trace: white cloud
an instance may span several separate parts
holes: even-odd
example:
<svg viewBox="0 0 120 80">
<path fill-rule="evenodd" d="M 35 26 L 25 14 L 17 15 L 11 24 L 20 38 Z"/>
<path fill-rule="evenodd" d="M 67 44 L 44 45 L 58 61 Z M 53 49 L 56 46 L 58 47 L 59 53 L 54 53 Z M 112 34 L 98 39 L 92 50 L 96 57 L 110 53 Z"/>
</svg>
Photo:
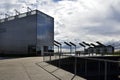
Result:
<svg viewBox="0 0 120 80">
<path fill-rule="evenodd" d="M 1 10 L 4 8 L 6 8 L 3 10 L 10 10 L 14 8 L 20 9 L 24 11 L 26 10 L 20 8 L 23 6 L 29 6 L 33 9 L 35 9 L 36 6 L 31 6 L 31 4 L 37 4 L 37 8 L 41 11 L 54 17 L 55 21 L 55 39 L 62 42 L 65 41 L 72 41 L 77 43 L 82 41 L 86 41 L 90 42 L 99 41 L 106 42 L 112 40 L 116 40 L 117 42 L 120 38 L 120 26 L 119 28 L 120 22 L 120 9 L 119 11 L 120 4 L 120 0 L 9 0 L 4 1 L 1 1 L 0 6 L 2 9 L 0 9 Z M 17 2 L 19 3 L 16 3 Z"/>
<path fill-rule="evenodd" d="M 0 13 L 6 14 L 4 13 L 10 13 L 8 14 L 12 13 L 12 15 L 15 15 L 15 10 L 14 12 L 15 9 L 22 13 L 23 13 L 27 11 L 27 10 L 28 5 L 30 8 L 35 9 L 36 7 L 35 8 L 36 4 L 36 0 L 4 0 L 0 1 L 0 10 L 1 12 Z M 4 17 L 3 15 L 2 17 Z"/>
<path fill-rule="evenodd" d="M 119 15 L 120 17 L 119 11 L 120 13 L 119 6 L 120 1 L 118 0 L 73 0 L 75 1 L 69 0 L 64 0 L 56 2 L 54 2 L 51 0 L 49 0 L 47 4 L 41 5 L 40 4 L 39 9 L 43 11 L 44 12 L 49 14 L 55 18 L 55 31 L 58 31 L 59 29 L 59 34 L 55 35 L 55 39 L 58 40 L 67 40 L 75 42 L 74 39 L 78 39 L 80 41 L 84 40 L 87 41 L 95 41 L 99 40 L 100 41 L 105 42 L 109 40 L 118 40 L 120 37 L 119 32 L 120 34 L 119 22 L 120 20 Z M 47 2 L 47 0 L 44 0 L 44 3 Z M 42 1 L 41 2 L 42 4 Z"/>
</svg>

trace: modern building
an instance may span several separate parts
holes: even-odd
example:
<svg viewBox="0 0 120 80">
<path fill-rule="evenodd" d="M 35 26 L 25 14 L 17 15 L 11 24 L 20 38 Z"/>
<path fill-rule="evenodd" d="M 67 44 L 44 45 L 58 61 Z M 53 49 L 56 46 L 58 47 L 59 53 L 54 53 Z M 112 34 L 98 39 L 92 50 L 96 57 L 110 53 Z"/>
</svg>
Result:
<svg viewBox="0 0 120 80">
<path fill-rule="evenodd" d="M 93 53 L 105 55 L 103 54 L 110 54 L 114 53 L 114 47 L 110 45 L 107 46 L 97 45 L 96 46 L 87 48 L 86 51 L 89 53 Z"/>
<path fill-rule="evenodd" d="M 14 16 L 13 16 L 3 19 L 0 20 L 0 54 L 19 54 L 36 55 L 43 55 L 45 53 L 53 51 L 54 41 L 54 18 L 42 12 L 37 10 L 35 10 L 28 12 L 24 13 Z"/>
</svg>

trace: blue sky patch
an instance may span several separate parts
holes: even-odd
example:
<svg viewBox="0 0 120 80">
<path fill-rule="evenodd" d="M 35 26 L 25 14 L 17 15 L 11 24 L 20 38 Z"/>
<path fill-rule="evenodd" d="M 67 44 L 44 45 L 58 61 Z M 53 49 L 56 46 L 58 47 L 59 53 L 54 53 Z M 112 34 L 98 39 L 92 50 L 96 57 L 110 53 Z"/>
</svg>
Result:
<svg viewBox="0 0 120 80">
<path fill-rule="evenodd" d="M 52 1 L 57 2 L 61 1 L 63 0 L 54 0 Z"/>
</svg>

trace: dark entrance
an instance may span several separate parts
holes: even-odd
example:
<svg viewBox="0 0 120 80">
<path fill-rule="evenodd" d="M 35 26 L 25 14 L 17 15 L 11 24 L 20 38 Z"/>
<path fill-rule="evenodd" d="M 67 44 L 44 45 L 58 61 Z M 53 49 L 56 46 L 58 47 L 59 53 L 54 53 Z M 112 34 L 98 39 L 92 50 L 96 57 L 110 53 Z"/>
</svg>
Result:
<svg viewBox="0 0 120 80">
<path fill-rule="evenodd" d="M 28 54 L 31 55 L 36 55 L 36 46 L 32 45 L 29 45 L 28 48 Z"/>
</svg>

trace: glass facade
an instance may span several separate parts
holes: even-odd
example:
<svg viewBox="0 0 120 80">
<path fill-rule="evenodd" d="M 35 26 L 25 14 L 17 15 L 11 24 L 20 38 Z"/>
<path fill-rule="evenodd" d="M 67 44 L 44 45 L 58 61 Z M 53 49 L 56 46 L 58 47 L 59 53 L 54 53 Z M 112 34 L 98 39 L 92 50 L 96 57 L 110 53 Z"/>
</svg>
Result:
<svg viewBox="0 0 120 80">
<path fill-rule="evenodd" d="M 30 53 L 30 52 L 37 53 L 35 52 L 42 54 L 45 52 L 49 52 L 49 51 L 53 50 L 54 34 L 54 18 L 51 17 L 37 10 L 36 10 L 34 11 L 33 11 L 25 13 L 15 16 L 13 16 L 9 18 L 0 20 L 0 54 L 1 52 L 8 53 L 18 53 L 16 54 L 21 53 L 19 54 Z"/>
<path fill-rule="evenodd" d="M 36 23 L 36 15 L 33 15 L 29 16 L 21 18 L 17 18 L 13 20 L 7 21 L 3 23 L 0 23 L 0 31 L 1 29 L 0 34 L 0 51 L 4 52 L 5 53 L 11 53 L 9 54 L 13 53 L 17 54 L 21 53 L 20 54 L 28 53 L 28 47 L 32 45 L 36 45 L 36 25 L 35 27 Z"/>
<path fill-rule="evenodd" d="M 37 14 L 37 51 L 42 52 L 40 53 L 47 52 L 53 49 L 52 46 L 53 48 L 54 36 L 54 18 L 51 17 L 43 13 L 39 12 Z"/>
</svg>

